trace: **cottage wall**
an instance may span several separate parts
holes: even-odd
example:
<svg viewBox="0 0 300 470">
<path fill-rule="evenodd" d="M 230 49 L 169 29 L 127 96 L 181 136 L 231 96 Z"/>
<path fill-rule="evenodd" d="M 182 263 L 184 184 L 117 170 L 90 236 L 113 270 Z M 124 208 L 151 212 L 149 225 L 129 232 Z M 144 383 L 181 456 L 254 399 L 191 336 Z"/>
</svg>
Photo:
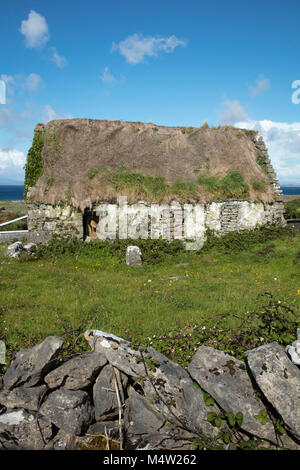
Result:
<svg viewBox="0 0 300 470">
<path fill-rule="evenodd" d="M 213 231 L 218 235 L 223 235 L 229 232 L 255 228 L 256 226 L 269 225 L 285 225 L 284 212 L 284 205 L 280 202 L 270 203 L 239 201 L 213 202 L 209 204 L 188 204 L 181 206 L 175 203 L 168 205 L 148 204 L 142 201 L 136 204 L 126 206 L 127 215 L 124 220 L 124 208 L 116 204 L 103 203 L 93 207 L 91 211 L 84 213 L 69 206 L 53 206 L 44 204 L 38 205 L 34 203 L 28 213 L 28 231 L 38 233 L 41 240 L 49 239 L 55 235 L 69 238 L 74 237 L 81 239 L 102 238 L 150 238 L 181 239 L 185 240 L 194 239 L 205 239 L 205 234 L 208 229 Z M 170 218 L 160 218 L 166 210 L 170 210 Z M 103 224 L 101 235 L 99 229 L 99 223 Z"/>
</svg>

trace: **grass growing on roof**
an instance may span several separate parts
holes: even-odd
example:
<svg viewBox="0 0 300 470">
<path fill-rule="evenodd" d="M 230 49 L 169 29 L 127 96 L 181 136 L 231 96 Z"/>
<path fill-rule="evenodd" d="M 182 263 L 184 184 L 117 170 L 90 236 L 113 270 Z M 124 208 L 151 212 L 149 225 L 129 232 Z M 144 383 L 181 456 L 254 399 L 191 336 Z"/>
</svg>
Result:
<svg viewBox="0 0 300 470">
<path fill-rule="evenodd" d="M 212 176 L 208 173 L 198 176 L 198 183 L 204 187 L 208 191 L 212 193 L 219 198 L 239 198 L 244 197 L 249 195 L 249 187 L 244 181 L 242 174 L 238 171 L 229 171 L 226 176 L 222 177 L 216 177 Z"/>
</svg>

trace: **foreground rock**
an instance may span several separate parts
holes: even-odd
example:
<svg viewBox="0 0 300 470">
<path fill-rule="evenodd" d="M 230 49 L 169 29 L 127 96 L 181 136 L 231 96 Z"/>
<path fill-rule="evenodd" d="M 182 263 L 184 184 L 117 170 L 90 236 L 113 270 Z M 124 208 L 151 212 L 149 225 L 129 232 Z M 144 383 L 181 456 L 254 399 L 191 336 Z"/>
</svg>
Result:
<svg viewBox="0 0 300 470">
<path fill-rule="evenodd" d="M 65 363 L 45 376 L 45 381 L 49 388 L 63 387 L 70 390 L 77 390 L 84 389 L 93 383 L 98 373 L 108 361 L 102 353 L 87 353 L 75 357 Z"/>
<path fill-rule="evenodd" d="M 170 425 L 166 420 L 154 407 L 151 403 L 138 393 L 130 386 L 128 393 L 128 398 L 125 410 L 125 426 L 127 439 L 130 445 L 135 448 L 144 449 L 191 449 L 195 447 L 191 444 L 195 436 L 183 429 L 179 429 L 175 426 Z"/>
<path fill-rule="evenodd" d="M 300 371 L 298 367 L 291 362 L 284 350 L 277 342 L 273 342 L 250 351 L 246 352 L 248 364 L 255 379 L 261 390 L 267 399 L 277 411 L 282 418 L 287 428 L 296 438 L 300 440 Z"/>
<path fill-rule="evenodd" d="M 277 441 L 273 425 L 269 422 L 262 426 L 259 420 L 254 417 L 259 414 L 263 408 L 266 412 L 264 405 L 256 396 L 249 376 L 244 363 L 225 353 L 209 347 L 201 346 L 198 350 L 188 368 L 191 375 L 199 384 L 203 389 L 211 395 L 225 412 L 231 412 L 235 415 L 239 412 L 243 412 L 243 418 L 242 429 L 243 429 L 258 437 L 272 441 L 276 443 Z"/>
<path fill-rule="evenodd" d="M 222 352 L 206 347 L 200 347 L 189 367 L 193 380 L 187 371 L 152 348 L 140 351 L 138 347 L 114 335 L 99 330 L 87 330 L 85 336 L 94 351 L 79 355 L 61 365 L 57 363 L 56 356 L 64 341 L 60 338 L 50 336 L 42 343 L 30 349 L 20 351 L 6 373 L 0 389 L 0 448 L 11 449 L 100 449 L 105 449 L 111 444 L 111 449 L 162 449 L 185 450 L 198 448 L 195 442 L 195 438 L 201 448 L 221 448 L 224 444 L 221 436 L 232 430 L 226 420 L 222 420 L 221 429 L 208 421 L 208 413 L 213 411 L 217 415 L 223 410 L 235 414 L 240 410 L 243 414 L 243 422 L 237 433 L 231 433 L 231 448 L 238 448 L 239 441 L 257 436 L 262 440 L 262 448 L 278 448 L 299 449 L 299 369 L 290 360 L 282 348 L 275 343 L 248 352 L 249 367 L 246 371 L 245 364 Z M 284 420 L 284 425 L 291 432 L 275 440 L 271 423 L 280 417 Z M 195 380 L 216 399 L 212 406 L 205 405 L 203 394 Z M 263 424 L 255 416 L 268 414 L 270 420 Z M 262 401 L 256 397 L 258 385 Z M 266 405 L 268 399 L 272 406 Z"/>
<path fill-rule="evenodd" d="M 0 443 L 0 449 L 16 450 L 20 449 L 29 450 L 41 450 L 52 439 L 54 432 L 51 422 L 49 420 L 40 417 L 37 419 L 36 415 L 27 412 L 23 410 L 13 410 L 0 415 L 0 432 L 1 436 Z"/>
<path fill-rule="evenodd" d="M 64 341 L 62 338 L 55 336 L 48 336 L 42 343 L 31 348 L 19 351 L 4 376 L 3 381 L 5 388 L 10 389 L 22 385 L 26 387 L 31 387 L 41 382 L 41 381 L 50 369 L 55 367 L 55 360 L 57 355 L 61 349 Z"/>
<path fill-rule="evenodd" d="M 0 405 L 4 406 L 7 408 L 23 408 L 26 410 L 34 411 L 38 411 L 40 403 L 44 394 L 46 390 L 46 385 L 41 385 L 41 386 L 29 388 L 21 387 L 15 388 L 11 390 L 3 389 L 5 390 L 0 390 Z"/>
<path fill-rule="evenodd" d="M 142 263 L 142 254 L 140 248 L 137 246 L 128 246 L 126 252 L 126 264 L 131 267 L 141 265 Z"/>
<path fill-rule="evenodd" d="M 80 435 L 86 431 L 92 418 L 92 410 L 88 394 L 83 391 L 77 391 L 63 390 L 61 389 L 50 393 L 46 400 L 42 405 L 40 409 L 40 413 L 47 418 L 54 424 L 68 433 L 74 435 Z"/>
<path fill-rule="evenodd" d="M 106 356 L 110 364 L 128 376 L 134 378 L 138 382 L 142 389 L 146 398 L 151 402 L 156 396 L 156 407 L 164 416 L 173 421 L 177 419 L 186 421 L 188 427 L 190 427 L 195 430 L 200 429 L 206 434 L 214 437 L 218 431 L 207 420 L 207 415 L 209 411 L 213 411 L 213 407 L 207 407 L 204 402 L 203 395 L 199 389 L 195 387 L 188 373 L 180 366 L 167 358 L 152 348 L 148 348 L 144 354 L 145 360 L 143 362 L 140 352 L 130 348 L 130 344 L 121 338 L 96 330 L 86 330 L 85 337 L 94 351 L 100 352 Z M 145 368 L 145 361 L 149 363 Z"/>
<path fill-rule="evenodd" d="M 118 404 L 116 390 L 116 385 L 115 381 L 118 380 L 116 371 L 114 371 L 111 365 L 106 365 L 101 371 L 95 383 L 93 390 L 93 395 L 95 410 L 95 420 L 113 417 L 118 413 Z M 124 374 L 120 374 L 119 382 L 117 383 L 118 389 L 123 396 L 123 403 L 124 401 L 124 395 L 123 390 L 126 389 L 128 382 L 128 377 Z"/>
</svg>

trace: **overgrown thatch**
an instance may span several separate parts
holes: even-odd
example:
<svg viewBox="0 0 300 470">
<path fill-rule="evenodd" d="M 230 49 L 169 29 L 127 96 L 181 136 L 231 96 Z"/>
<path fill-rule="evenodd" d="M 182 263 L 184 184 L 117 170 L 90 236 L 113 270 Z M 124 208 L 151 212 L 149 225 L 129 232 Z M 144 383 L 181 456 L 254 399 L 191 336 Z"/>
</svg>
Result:
<svg viewBox="0 0 300 470">
<path fill-rule="evenodd" d="M 216 128 L 194 128 L 157 126 L 151 123 L 80 119 L 54 120 L 45 125 L 39 124 L 35 131 L 44 141 L 40 155 L 43 174 L 37 181 L 27 182 L 28 186 L 35 185 L 28 193 L 29 200 L 52 204 L 68 203 L 83 210 L 94 203 L 103 201 L 116 202 L 119 195 L 127 195 L 130 202 L 140 199 L 156 202 L 169 201 L 174 198 L 181 202 L 209 202 L 213 200 L 235 199 L 273 201 L 274 195 L 265 171 L 257 162 L 256 134 L 252 131 L 248 131 L 227 126 Z"/>
</svg>

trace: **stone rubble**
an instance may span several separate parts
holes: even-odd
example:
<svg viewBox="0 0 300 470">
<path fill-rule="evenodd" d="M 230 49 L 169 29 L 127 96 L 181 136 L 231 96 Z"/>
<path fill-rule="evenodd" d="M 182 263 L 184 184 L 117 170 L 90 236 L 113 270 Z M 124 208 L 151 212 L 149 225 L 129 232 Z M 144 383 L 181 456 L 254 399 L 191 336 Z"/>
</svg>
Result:
<svg viewBox="0 0 300 470">
<path fill-rule="evenodd" d="M 104 436 L 104 443 L 112 439 L 122 441 L 124 449 L 156 449 L 189 450 L 196 449 L 195 438 L 201 439 L 221 445 L 220 429 L 208 421 L 208 413 L 243 413 L 243 422 L 238 429 L 240 436 L 262 439 L 262 447 L 274 449 L 283 446 L 287 449 L 300 449 L 300 371 L 280 345 L 276 342 L 248 351 L 246 363 L 213 348 L 200 346 L 186 370 L 151 347 L 142 352 L 135 349 L 133 344 L 112 334 L 97 330 L 86 330 L 85 337 L 93 351 L 75 356 L 62 364 L 56 359 L 64 340 L 57 337 L 48 337 L 40 345 L 18 352 L 3 377 L 3 384 L 0 388 L 0 449 L 15 449 L 58 450 L 87 448 L 94 436 Z M 283 421 L 287 434 L 280 436 L 275 430 L 278 419 Z M 264 424 L 256 417 L 267 410 L 269 421 Z M 214 403 L 209 406 L 204 399 L 204 391 L 214 398 Z M 221 428 L 231 430 L 223 419 Z M 237 448 L 237 441 L 233 440 L 229 447 Z"/>
</svg>

